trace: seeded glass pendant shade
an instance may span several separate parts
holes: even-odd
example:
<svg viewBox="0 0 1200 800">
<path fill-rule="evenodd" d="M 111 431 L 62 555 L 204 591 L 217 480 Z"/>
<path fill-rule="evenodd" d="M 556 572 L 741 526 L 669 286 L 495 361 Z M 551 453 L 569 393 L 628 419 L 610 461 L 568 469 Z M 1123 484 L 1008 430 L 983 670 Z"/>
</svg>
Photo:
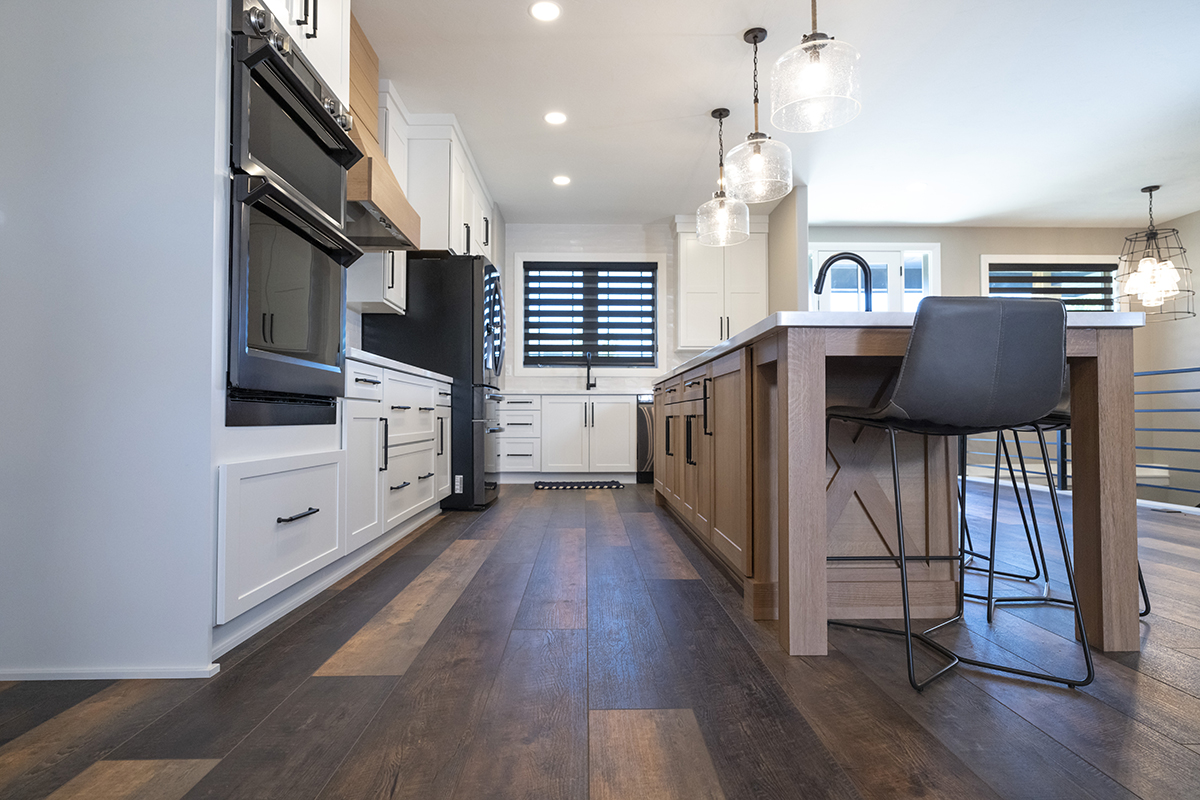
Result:
<svg viewBox="0 0 1200 800">
<path fill-rule="evenodd" d="M 1191 273 L 1177 229 L 1156 229 L 1153 219 L 1153 192 L 1159 190 L 1160 186 L 1149 186 L 1141 190 L 1150 195 L 1150 220 L 1148 229 L 1127 236 L 1120 260 L 1120 272 L 1117 279 L 1120 292 L 1120 300 L 1132 310 L 1144 310 L 1148 321 L 1163 321 L 1195 316 L 1193 303 L 1194 293 L 1191 287 Z"/>
<path fill-rule="evenodd" d="M 747 203 L 769 202 L 784 197 L 791 192 L 793 185 L 791 151 L 785 144 L 773 140 L 766 134 L 758 131 L 758 103 L 757 56 L 758 43 L 766 39 L 767 31 L 762 28 L 752 28 L 744 33 L 744 40 L 754 45 L 754 111 L 755 131 L 748 136 L 747 141 L 732 149 L 726 161 L 726 182 L 729 195 Z"/>
<path fill-rule="evenodd" d="M 713 199 L 700 206 L 697 212 L 697 237 L 700 244 L 710 246 L 729 246 L 739 244 L 749 239 L 749 209 L 745 202 L 738 199 L 726 196 L 724 181 L 723 120 L 730 115 L 728 109 L 721 108 L 713 110 L 711 114 L 719 123 L 719 174 L 718 191 L 714 193 Z"/>
<path fill-rule="evenodd" d="M 860 111 L 859 86 L 855 69 L 859 54 L 856 48 L 817 31 L 816 14 L 816 0 L 812 0 L 813 31 L 803 37 L 800 45 L 788 51 L 776 61 L 772 76 L 772 101 L 771 122 L 778 129 L 794 132 L 815 132 L 839 126 L 852 120 Z"/>
</svg>

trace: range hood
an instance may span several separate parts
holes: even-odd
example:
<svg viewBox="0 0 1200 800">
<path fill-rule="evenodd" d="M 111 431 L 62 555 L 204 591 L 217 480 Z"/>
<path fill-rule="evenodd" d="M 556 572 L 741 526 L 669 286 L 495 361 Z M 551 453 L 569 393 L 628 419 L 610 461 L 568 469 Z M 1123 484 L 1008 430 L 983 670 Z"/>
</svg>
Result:
<svg viewBox="0 0 1200 800">
<path fill-rule="evenodd" d="M 347 179 L 346 235 L 364 251 L 409 250 L 420 249 L 420 218 L 407 199 L 378 145 L 371 136 L 363 136 L 355 127 L 351 132 L 351 137 L 365 156 L 348 171 Z"/>
</svg>

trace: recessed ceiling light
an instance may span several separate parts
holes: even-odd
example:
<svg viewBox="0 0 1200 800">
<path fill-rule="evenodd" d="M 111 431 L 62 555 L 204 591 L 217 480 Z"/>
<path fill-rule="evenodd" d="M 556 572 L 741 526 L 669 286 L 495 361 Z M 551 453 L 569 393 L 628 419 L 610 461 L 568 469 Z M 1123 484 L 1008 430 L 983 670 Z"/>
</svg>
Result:
<svg viewBox="0 0 1200 800">
<path fill-rule="evenodd" d="M 544 118 L 547 123 L 557 125 L 565 123 L 566 119 L 566 115 L 561 112 L 554 111 L 546 114 Z"/>
<path fill-rule="evenodd" d="M 561 175 L 553 178 L 553 184 L 560 186 L 565 186 L 569 184 L 571 180 L 568 176 Z"/>
<path fill-rule="evenodd" d="M 543 21 L 551 21 L 557 19 L 561 13 L 561 9 L 559 5 L 553 2 L 535 2 L 529 8 L 529 13 L 536 19 Z"/>
</svg>

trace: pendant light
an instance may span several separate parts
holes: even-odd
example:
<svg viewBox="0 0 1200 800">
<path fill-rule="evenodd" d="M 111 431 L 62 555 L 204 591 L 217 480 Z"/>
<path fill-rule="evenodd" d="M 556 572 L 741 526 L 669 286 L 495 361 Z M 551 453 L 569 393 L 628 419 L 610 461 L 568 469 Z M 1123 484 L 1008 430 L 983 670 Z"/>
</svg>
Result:
<svg viewBox="0 0 1200 800">
<path fill-rule="evenodd" d="M 772 124 L 782 130 L 794 132 L 815 132 L 842 125 L 856 117 L 861 109 L 855 64 L 860 54 L 853 46 L 817 31 L 817 0 L 812 0 L 812 32 L 803 36 L 801 44 L 781 56 L 775 64 L 772 77 Z"/>
<path fill-rule="evenodd" d="M 1120 272 L 1117 279 L 1121 290 L 1120 300 L 1128 304 L 1129 310 L 1136 310 L 1135 303 L 1141 305 L 1149 321 L 1164 321 L 1195 316 L 1193 305 L 1194 292 L 1191 287 L 1191 271 L 1187 263 L 1186 254 L 1176 229 L 1156 229 L 1153 218 L 1153 193 L 1162 187 L 1155 185 L 1144 187 L 1141 191 L 1149 195 L 1149 225 L 1147 229 L 1127 236 L 1120 259 Z"/>
<path fill-rule="evenodd" d="M 747 141 L 731 150 L 727 162 L 727 178 L 728 194 L 747 203 L 762 203 L 784 198 L 793 188 L 792 155 L 786 144 L 773 140 L 766 134 L 759 131 L 758 44 L 767 38 L 767 30 L 757 27 L 745 31 L 743 39 L 754 46 L 753 97 L 755 131 L 747 136 Z"/>
<path fill-rule="evenodd" d="M 723 140 L 723 120 L 729 116 L 729 109 L 719 108 L 712 111 L 711 116 L 719 122 L 719 172 L 718 191 L 713 194 L 713 199 L 700 206 L 697 212 L 697 236 L 700 244 L 710 246 L 729 246 L 739 244 L 749 239 L 749 209 L 745 202 L 726 196 L 725 187 Z"/>
</svg>

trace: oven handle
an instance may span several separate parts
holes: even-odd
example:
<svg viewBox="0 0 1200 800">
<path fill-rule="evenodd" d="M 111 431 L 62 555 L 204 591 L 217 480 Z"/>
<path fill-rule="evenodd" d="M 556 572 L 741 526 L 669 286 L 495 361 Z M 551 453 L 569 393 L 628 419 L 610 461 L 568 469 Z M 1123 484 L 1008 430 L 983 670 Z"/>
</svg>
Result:
<svg viewBox="0 0 1200 800">
<path fill-rule="evenodd" d="M 240 176 L 234 176 L 234 194 L 236 201 L 246 205 L 257 205 L 266 213 L 287 226 L 321 249 L 342 266 L 348 267 L 363 255 L 363 251 L 342 232 L 322 219 L 320 215 L 295 198 L 283 187 L 262 176 Z"/>
<path fill-rule="evenodd" d="M 264 40 L 238 36 L 234 38 L 246 40 L 244 47 L 249 48 L 255 43 L 259 43 L 258 47 L 249 52 L 242 52 L 242 47 L 238 48 L 238 60 L 250 70 L 266 67 L 288 91 L 289 97 L 275 98 L 290 106 L 295 116 L 309 117 L 321 127 L 319 138 L 326 138 L 332 146 L 328 148 L 335 156 L 337 161 L 347 170 L 364 157 L 362 152 L 334 117 L 296 73 L 281 53 Z M 305 58 L 296 48 L 290 55 L 294 58 Z"/>
</svg>

